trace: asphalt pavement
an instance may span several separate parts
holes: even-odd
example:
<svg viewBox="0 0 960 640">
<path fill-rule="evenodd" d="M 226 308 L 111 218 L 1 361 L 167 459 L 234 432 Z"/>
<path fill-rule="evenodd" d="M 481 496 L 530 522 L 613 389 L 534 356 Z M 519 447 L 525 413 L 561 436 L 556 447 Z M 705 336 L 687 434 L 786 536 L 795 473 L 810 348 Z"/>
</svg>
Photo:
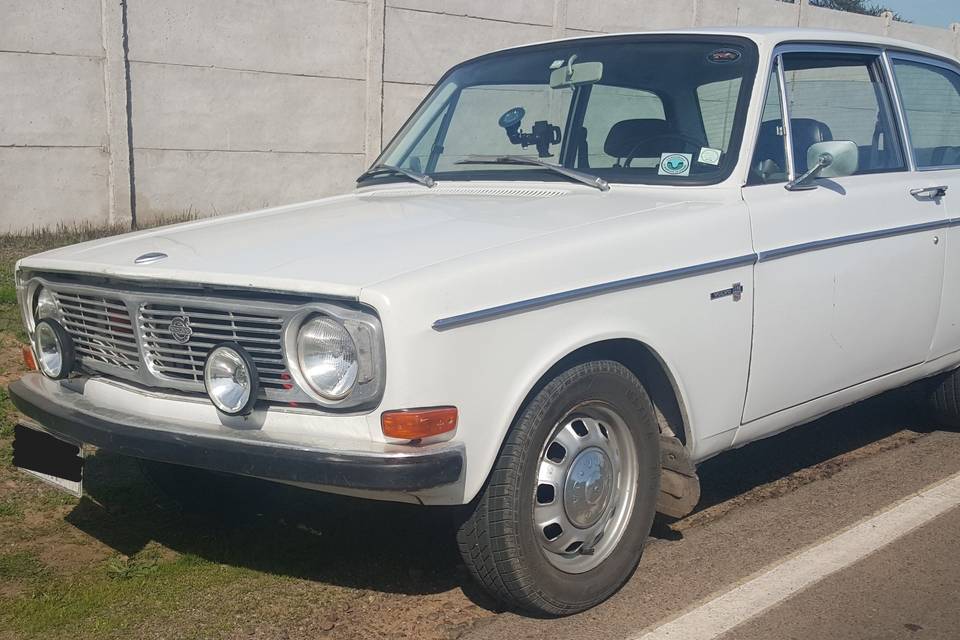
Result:
<svg viewBox="0 0 960 640">
<path fill-rule="evenodd" d="M 960 432 L 942 429 L 904 408 L 898 395 L 868 402 L 818 422 L 707 462 L 701 469 L 705 500 L 696 514 L 674 523 L 658 522 L 634 577 L 616 596 L 593 610 L 568 618 L 544 620 L 503 613 L 473 628 L 466 638 L 548 638 L 552 640 L 598 638 L 703 640 L 854 639 L 960 639 L 960 507 Z"/>
</svg>

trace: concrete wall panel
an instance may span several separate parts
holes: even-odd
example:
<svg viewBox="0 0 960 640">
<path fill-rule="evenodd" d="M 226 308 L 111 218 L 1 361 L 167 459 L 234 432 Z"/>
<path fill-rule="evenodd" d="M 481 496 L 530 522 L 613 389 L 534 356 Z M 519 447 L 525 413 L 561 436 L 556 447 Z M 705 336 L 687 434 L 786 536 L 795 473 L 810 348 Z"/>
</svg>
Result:
<svg viewBox="0 0 960 640">
<path fill-rule="evenodd" d="M 899 37 L 960 55 L 960 31 L 929 28 L 812 7 L 804 0 L 789 3 L 772 0 L 397 0 L 205 0 L 0 0 L 0 194 L 0 229 L 76 220 L 123 221 L 131 218 L 128 124 L 132 127 L 136 161 L 133 170 L 140 219 L 185 212 L 219 213 L 293 201 L 352 188 L 354 177 L 379 153 L 442 73 L 456 62 L 496 49 L 559 37 L 695 26 L 801 26 L 842 29 Z M 126 64 L 130 63 L 133 85 L 127 89 Z M 128 99 L 134 116 L 127 121 Z"/>
<path fill-rule="evenodd" d="M 101 0 L 0 0 L 0 49 L 7 51 L 21 51 L 96 56 L 103 56 L 101 32 Z"/>
<path fill-rule="evenodd" d="M 105 111 L 102 59 L 85 57 L 10 53 L 0 53 L 0 124 L 0 145 L 102 146 L 106 144 Z"/>
<path fill-rule="evenodd" d="M 694 18 L 695 0 L 577 0 L 568 3 L 566 26 L 572 28 L 609 32 L 638 31 L 692 26 Z"/>
<path fill-rule="evenodd" d="M 139 150 L 134 153 L 137 172 L 137 201 L 138 221 L 150 221 L 158 217 L 189 213 L 201 215 L 217 215 L 312 199 L 353 189 L 355 178 L 365 169 L 363 155 L 278 153 L 261 153 Z"/>
<path fill-rule="evenodd" d="M 341 0 L 285 0 L 281 2 L 252 2 L 248 0 L 223 0 L 200 2 L 192 0 L 129 0 L 130 59 L 137 60 L 339 77 L 365 78 L 366 4 Z"/>
<path fill-rule="evenodd" d="M 93 224 L 105 224 L 108 220 L 108 154 L 100 148 L 0 148 L 0 215 L 0 233 L 49 226 L 62 222 L 69 224 L 87 222 Z"/>
<path fill-rule="evenodd" d="M 796 27 L 799 19 L 799 5 L 782 2 L 772 2 L 768 0 L 737 0 L 725 2 L 708 1 L 700 2 L 697 12 L 696 26 L 727 26 L 731 25 L 746 26 L 769 26 Z"/>
<path fill-rule="evenodd" d="M 958 40 L 955 33 L 948 30 L 898 22 L 894 21 L 890 25 L 888 36 L 920 43 L 941 50 L 949 55 L 956 56 L 960 53 L 957 49 Z"/>
<path fill-rule="evenodd" d="M 365 87 L 362 81 L 270 74 L 156 64 L 134 63 L 131 70 L 132 80 L 134 145 L 141 148 L 228 150 L 261 150 L 360 153 L 364 147 L 363 110 Z"/>
<path fill-rule="evenodd" d="M 423 83 L 434 83 L 444 71 L 457 62 L 490 51 L 514 45 L 550 39 L 553 31 L 550 27 L 499 22 L 441 14 L 387 8 L 386 15 L 384 74 L 384 81 Z"/>
<path fill-rule="evenodd" d="M 882 18 L 862 15 L 849 12 L 845 12 L 810 6 L 805 6 L 801 13 L 801 27 L 836 29 L 854 31 L 876 35 L 884 35 L 886 21 Z"/>
<path fill-rule="evenodd" d="M 416 85 L 392 83 L 385 83 L 383 89 L 383 134 L 384 146 L 395 135 L 427 94 L 432 87 L 428 85 Z"/>
<path fill-rule="evenodd" d="M 555 5 L 553 0 L 524 0 L 520 2 L 505 2 L 497 0 L 387 0 L 387 6 L 454 15 L 549 26 L 553 24 Z"/>
</svg>

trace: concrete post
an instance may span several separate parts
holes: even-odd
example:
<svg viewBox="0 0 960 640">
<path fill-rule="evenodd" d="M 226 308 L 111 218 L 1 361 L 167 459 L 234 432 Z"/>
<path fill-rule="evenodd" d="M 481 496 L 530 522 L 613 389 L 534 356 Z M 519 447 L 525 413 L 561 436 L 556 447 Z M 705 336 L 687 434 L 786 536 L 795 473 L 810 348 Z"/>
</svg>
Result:
<svg viewBox="0 0 960 640">
<path fill-rule="evenodd" d="M 385 0 L 368 0 L 366 44 L 367 61 L 366 72 L 366 91 L 365 158 L 368 165 L 379 156 L 383 142 L 383 79 L 385 15 Z"/>
<path fill-rule="evenodd" d="M 566 35 L 567 9 L 567 0 L 554 0 L 553 30 L 552 32 L 553 38 L 562 38 Z"/>
<path fill-rule="evenodd" d="M 104 95 L 106 110 L 109 197 L 108 202 L 108 219 L 110 224 L 135 224 L 135 207 L 132 178 L 132 156 L 131 152 L 128 71 L 126 49 L 126 0 L 101 0 L 101 33 L 105 55 L 103 68 L 104 74 Z"/>
<path fill-rule="evenodd" d="M 799 27 L 803 26 L 804 22 L 804 14 L 805 10 L 809 5 L 809 0 L 796 0 L 797 10 L 797 26 Z"/>
<path fill-rule="evenodd" d="M 949 30 L 953 33 L 954 39 L 954 55 L 960 59 L 960 22 L 950 23 Z"/>
<path fill-rule="evenodd" d="M 880 16 L 884 20 L 883 33 L 885 36 L 889 36 L 894 16 L 893 12 L 889 11 L 883 11 Z"/>
</svg>

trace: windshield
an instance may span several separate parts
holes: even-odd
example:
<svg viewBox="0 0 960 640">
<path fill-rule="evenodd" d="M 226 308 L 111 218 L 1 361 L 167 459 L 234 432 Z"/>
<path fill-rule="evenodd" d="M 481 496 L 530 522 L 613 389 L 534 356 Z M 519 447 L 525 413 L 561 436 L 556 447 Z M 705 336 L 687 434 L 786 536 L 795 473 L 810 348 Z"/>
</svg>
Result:
<svg viewBox="0 0 960 640">
<path fill-rule="evenodd" d="M 505 179 L 561 180 L 565 177 L 540 166 L 503 161 L 506 156 L 524 156 L 593 175 L 614 183 L 713 184 L 727 177 L 735 165 L 757 62 L 756 46 L 742 38 L 702 36 L 638 36 L 565 41 L 488 55 L 457 66 L 442 79 L 376 162 L 443 180 L 492 180 Z M 362 178 L 362 183 L 403 180 L 403 175 L 386 173 Z"/>
</svg>

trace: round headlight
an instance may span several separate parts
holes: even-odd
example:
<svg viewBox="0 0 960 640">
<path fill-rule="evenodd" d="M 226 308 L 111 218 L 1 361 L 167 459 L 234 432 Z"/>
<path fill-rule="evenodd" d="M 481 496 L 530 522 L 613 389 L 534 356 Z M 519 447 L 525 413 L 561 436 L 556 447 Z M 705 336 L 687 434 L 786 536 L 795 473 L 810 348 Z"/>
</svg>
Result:
<svg viewBox="0 0 960 640">
<path fill-rule="evenodd" d="M 218 410 L 229 415 L 241 415 L 249 413 L 257 399 L 258 387 L 258 377 L 254 363 L 243 348 L 236 344 L 223 344 L 209 351 L 204 367 L 204 384 L 209 397 Z"/>
<path fill-rule="evenodd" d="M 74 368 L 74 350 L 72 340 L 60 324 L 46 317 L 38 322 L 34 331 L 34 341 L 38 367 L 43 374 L 52 379 L 61 379 L 67 377 Z"/>
<path fill-rule="evenodd" d="M 329 317 L 317 315 L 307 320 L 300 328 L 297 341 L 298 362 L 301 373 L 313 391 L 328 400 L 340 400 L 348 395 L 357 381 L 359 370 L 358 355 L 355 342 L 343 325 Z"/>
<path fill-rule="evenodd" d="M 37 320 L 41 320 L 47 318 L 56 318 L 59 313 L 59 308 L 56 299 L 51 291 L 41 287 L 36 294 L 34 313 Z"/>
</svg>

